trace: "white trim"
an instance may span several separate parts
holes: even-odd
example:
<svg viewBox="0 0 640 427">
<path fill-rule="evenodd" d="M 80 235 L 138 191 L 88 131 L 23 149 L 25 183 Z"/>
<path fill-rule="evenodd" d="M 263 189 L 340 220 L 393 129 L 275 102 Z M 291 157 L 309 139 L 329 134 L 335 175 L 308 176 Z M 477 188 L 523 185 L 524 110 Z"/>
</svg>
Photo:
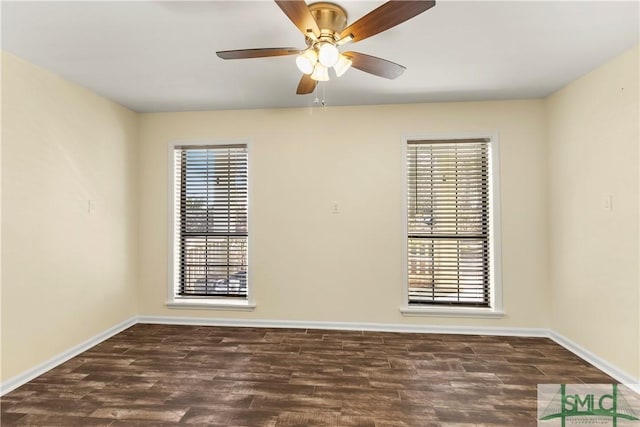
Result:
<svg viewBox="0 0 640 427">
<path fill-rule="evenodd" d="M 552 330 L 549 330 L 549 338 L 558 344 L 607 374 L 617 380 L 621 383 L 626 385 L 640 395 L 640 378 L 635 378 L 630 374 L 620 369 L 588 350 L 573 341 L 558 333 Z"/>
<path fill-rule="evenodd" d="M 402 176 L 401 181 L 402 213 L 402 294 L 400 311 L 403 315 L 416 316 L 422 315 L 429 316 L 452 317 L 504 317 L 503 307 L 501 239 L 500 154 L 499 134 L 495 132 L 491 133 L 483 132 L 475 132 L 473 133 L 458 133 L 407 135 L 402 138 L 402 147 L 401 166 Z M 472 309 L 447 308 L 428 306 L 422 307 L 410 306 L 408 301 L 407 242 L 407 213 L 408 205 L 406 160 L 407 156 L 407 143 L 411 140 L 444 140 L 467 139 L 472 138 L 489 138 L 489 161 L 491 182 L 490 187 L 491 206 L 490 227 L 490 238 L 491 248 L 490 255 L 491 277 L 491 299 L 490 308 Z"/>
<path fill-rule="evenodd" d="M 211 299 L 205 298 L 207 299 L 188 299 L 182 300 L 176 299 L 172 301 L 167 301 L 166 306 L 171 309 L 204 309 L 219 310 L 242 311 L 253 311 L 257 305 L 248 302 L 247 300 L 233 300 Z"/>
<path fill-rule="evenodd" d="M 489 148 L 490 150 L 490 169 L 491 185 L 490 190 L 492 211 L 490 218 L 490 226 L 492 250 L 490 252 L 491 278 L 493 286 L 492 299 L 492 308 L 497 312 L 502 312 L 503 308 L 502 262 L 501 203 L 500 164 L 500 145 L 498 132 L 489 136 L 490 140 Z"/>
<path fill-rule="evenodd" d="M 167 264 L 167 298 L 170 302 L 174 299 L 175 293 L 174 289 L 176 276 L 175 271 L 175 247 L 176 243 L 175 204 L 175 147 L 180 144 L 177 142 L 170 142 L 167 145 L 167 186 L 167 239 L 168 243 Z"/>
<path fill-rule="evenodd" d="M 401 217 L 402 225 L 402 251 L 401 249 L 402 283 L 401 310 L 409 307 L 408 300 L 408 253 L 407 249 L 408 243 L 408 192 L 407 188 L 408 178 L 407 164 L 408 152 L 408 143 L 409 137 L 403 137 L 402 141 L 401 156 L 401 204 L 402 213 Z"/>
<path fill-rule="evenodd" d="M 496 327 L 458 326 L 414 324 L 394 324 L 316 321 L 303 321 L 256 319 L 209 318 L 169 316 L 135 316 L 103 332 L 0 384 L 0 397 L 109 338 L 138 323 L 180 325 L 291 328 L 314 329 L 353 330 L 391 332 L 453 334 L 507 336 L 532 337 L 548 338 L 632 389 L 640 394 L 640 380 L 613 365 L 565 337 L 553 331 L 541 328 Z"/>
<path fill-rule="evenodd" d="M 138 323 L 185 325 L 215 326 L 258 327 L 351 330 L 391 332 L 454 334 L 533 337 L 549 338 L 556 343 L 607 374 L 621 383 L 625 384 L 636 392 L 640 394 L 640 380 L 613 365 L 565 337 L 551 330 L 543 328 L 497 327 L 460 326 L 411 324 L 392 324 L 318 321 L 302 321 L 255 319 L 201 318 L 191 317 L 154 316 L 139 316 Z"/>
<path fill-rule="evenodd" d="M 519 328 L 435 325 L 415 324 L 394 324 L 359 322 L 302 321 L 288 320 L 252 319 L 209 318 L 166 316 L 139 316 L 138 323 L 185 325 L 212 326 L 257 327 L 268 328 L 288 328 L 344 330 L 390 332 L 423 333 L 482 335 L 535 337 L 548 337 L 548 330 L 541 328 Z"/>
<path fill-rule="evenodd" d="M 65 351 L 26 371 L 7 380 L 0 385 L 0 397 L 63 363 L 107 339 L 138 323 L 138 318 L 135 316 L 112 327 Z"/>
<path fill-rule="evenodd" d="M 191 140 L 169 141 L 167 148 L 168 175 L 167 186 L 168 209 L 167 218 L 168 253 L 167 290 L 167 307 L 174 308 L 224 309 L 245 311 L 255 309 L 255 304 L 252 287 L 253 279 L 251 264 L 252 260 L 252 235 L 251 231 L 252 215 L 252 175 L 251 171 L 252 155 L 252 144 L 250 139 L 226 139 L 222 140 Z M 175 147 L 186 145 L 193 146 L 205 146 L 226 145 L 230 144 L 245 144 L 247 148 L 247 187 L 248 207 L 247 228 L 248 232 L 247 255 L 248 262 L 247 281 L 247 298 L 242 300 L 243 305 L 233 300 L 228 301 L 220 299 L 213 299 L 207 303 L 203 303 L 201 298 L 175 298 L 176 268 L 176 261 L 174 256 L 176 248 L 175 197 Z"/>
<path fill-rule="evenodd" d="M 504 311 L 499 311 L 488 308 L 462 307 L 453 307 L 449 308 L 441 307 L 426 307 L 404 306 L 400 308 L 400 312 L 405 316 L 420 316 L 443 317 L 487 318 L 500 318 L 505 316 Z"/>
</svg>

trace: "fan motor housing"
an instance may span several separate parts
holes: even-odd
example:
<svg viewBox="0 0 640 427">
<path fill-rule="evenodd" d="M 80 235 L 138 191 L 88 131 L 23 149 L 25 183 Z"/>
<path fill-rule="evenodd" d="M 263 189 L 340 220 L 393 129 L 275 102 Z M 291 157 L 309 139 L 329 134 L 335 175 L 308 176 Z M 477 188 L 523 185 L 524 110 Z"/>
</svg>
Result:
<svg viewBox="0 0 640 427">
<path fill-rule="evenodd" d="M 335 38 L 335 36 L 339 35 L 346 26 L 347 22 L 347 13 L 343 8 L 333 3 L 325 2 L 318 2 L 308 5 L 309 9 L 313 17 L 316 21 L 322 34 L 328 32 Z"/>
</svg>

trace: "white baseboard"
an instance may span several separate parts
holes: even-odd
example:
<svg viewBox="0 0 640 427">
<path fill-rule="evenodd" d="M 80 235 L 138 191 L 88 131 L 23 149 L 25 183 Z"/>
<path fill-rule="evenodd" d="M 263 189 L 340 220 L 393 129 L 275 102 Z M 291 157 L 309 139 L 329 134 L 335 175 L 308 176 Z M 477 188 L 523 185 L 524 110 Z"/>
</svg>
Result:
<svg viewBox="0 0 640 427">
<path fill-rule="evenodd" d="M 24 372 L 7 380 L 0 384 L 0 396 L 1 396 L 11 391 L 63 363 L 107 339 L 138 323 L 136 315 L 131 318 L 106 330 L 71 348 Z"/>
<path fill-rule="evenodd" d="M 397 324 L 375 323 L 314 321 L 300 321 L 257 319 L 202 318 L 171 316 L 138 316 L 138 323 L 185 325 L 250 327 L 277 328 L 323 329 L 342 330 L 354 330 L 388 332 L 423 333 L 480 335 L 541 337 L 548 337 L 548 330 L 540 328 L 479 327 L 473 326 L 448 326 L 413 324 Z"/>
<path fill-rule="evenodd" d="M 338 330 L 355 330 L 389 332 L 422 333 L 455 334 L 533 337 L 542 337 L 549 338 L 620 382 L 626 385 L 640 394 L 640 381 L 627 373 L 560 334 L 545 328 L 484 327 L 470 326 L 454 326 L 345 322 L 311 321 L 300 321 L 257 319 L 206 318 L 172 316 L 135 316 L 44 362 L 0 384 L 0 396 L 9 392 L 105 340 L 138 323 L 180 325 L 219 326 L 277 328 L 329 329 Z"/>
<path fill-rule="evenodd" d="M 634 377 L 628 373 L 620 369 L 583 347 L 560 334 L 551 330 L 549 332 L 549 338 L 569 351 L 586 361 L 621 383 L 626 385 L 640 395 L 640 379 Z"/>
<path fill-rule="evenodd" d="M 397 324 L 363 323 L 341 322 L 299 321 L 252 319 L 204 318 L 170 316 L 139 316 L 138 321 L 141 323 L 216 326 L 257 327 L 356 330 L 392 332 L 482 335 L 536 337 L 550 338 L 555 342 L 601 370 L 621 383 L 640 393 L 640 380 L 627 373 L 611 364 L 563 336 L 549 329 L 543 328 L 484 327 Z"/>
</svg>

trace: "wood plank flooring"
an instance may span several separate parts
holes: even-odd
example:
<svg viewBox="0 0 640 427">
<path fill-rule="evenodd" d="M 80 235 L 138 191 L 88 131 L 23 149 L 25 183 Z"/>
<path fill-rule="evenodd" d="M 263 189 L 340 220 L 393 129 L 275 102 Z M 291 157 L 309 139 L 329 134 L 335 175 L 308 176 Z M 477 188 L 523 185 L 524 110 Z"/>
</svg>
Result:
<svg viewBox="0 0 640 427">
<path fill-rule="evenodd" d="M 486 336 L 390 333 L 351 331 L 181 326 L 137 324 L 0 398 L 1 426 L 35 425 L 42 426 L 162 426 L 188 425 L 229 427 L 234 426 L 351 426 L 384 427 L 413 426 L 536 426 L 536 384 L 541 383 L 613 383 L 613 379 L 548 339 Z"/>
</svg>

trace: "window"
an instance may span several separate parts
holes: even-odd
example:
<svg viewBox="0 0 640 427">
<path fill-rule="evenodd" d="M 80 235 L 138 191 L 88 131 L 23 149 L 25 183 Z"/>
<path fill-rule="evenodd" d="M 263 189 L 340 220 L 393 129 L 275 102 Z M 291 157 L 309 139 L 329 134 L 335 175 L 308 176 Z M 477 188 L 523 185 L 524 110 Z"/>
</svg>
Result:
<svg viewBox="0 0 640 427">
<path fill-rule="evenodd" d="M 172 248 L 172 268 L 169 305 L 204 304 L 248 306 L 249 287 L 248 280 L 248 144 L 212 144 L 206 145 L 171 145 L 173 199 L 171 217 L 173 231 Z"/>
<path fill-rule="evenodd" d="M 459 311 L 470 313 L 483 311 L 496 313 L 500 309 L 499 292 L 497 285 L 494 228 L 497 215 L 493 194 L 495 187 L 491 177 L 495 174 L 491 152 L 497 150 L 490 138 L 471 138 L 467 139 L 406 140 L 406 246 L 406 291 L 404 308 L 406 312 L 452 312 Z"/>
</svg>

